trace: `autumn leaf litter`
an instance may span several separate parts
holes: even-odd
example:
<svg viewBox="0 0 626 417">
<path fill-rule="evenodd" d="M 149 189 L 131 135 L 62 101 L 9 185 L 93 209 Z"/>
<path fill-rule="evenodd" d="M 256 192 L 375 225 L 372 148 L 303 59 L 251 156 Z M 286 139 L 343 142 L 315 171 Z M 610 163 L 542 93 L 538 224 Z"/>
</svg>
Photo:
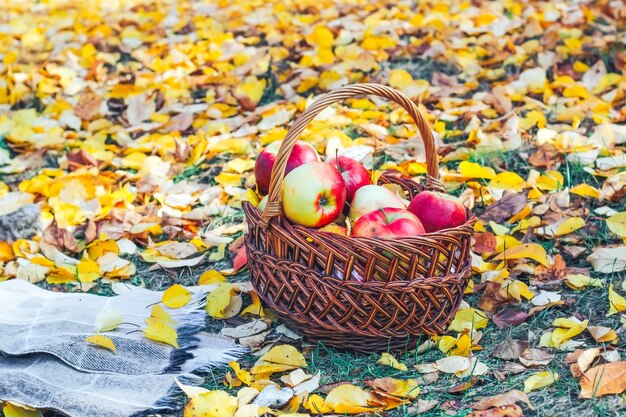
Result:
<svg viewBox="0 0 626 417">
<path fill-rule="evenodd" d="M 184 415 L 253 416 L 281 408 L 285 413 L 378 413 L 388 415 L 545 415 L 622 415 L 625 407 L 619 395 L 626 390 L 626 363 L 622 352 L 626 307 L 625 121 L 624 22 L 626 10 L 620 2 L 587 2 L 579 6 L 548 2 L 456 2 L 359 6 L 330 1 L 312 2 L 292 10 L 277 2 L 204 3 L 163 1 L 101 2 L 94 6 L 72 1 L 66 8 L 51 2 L 8 4 L 3 20 L 0 107 L 0 216 L 29 207 L 39 209 L 42 227 L 36 240 L 29 235 L 13 243 L 0 242 L 0 279 L 24 279 L 55 290 L 111 293 L 110 281 L 122 281 L 167 290 L 162 301 L 146 313 L 145 336 L 158 343 L 178 344 L 172 320 L 165 308 L 183 308 L 191 298 L 184 285 L 212 285 L 207 306 L 208 330 L 231 337 L 252 350 L 245 359 L 207 376 L 204 388 L 180 386 L 190 397 Z M 366 355 L 339 351 L 303 341 L 266 310 L 249 283 L 242 246 L 243 218 L 241 203 L 250 197 L 254 157 L 265 144 L 283 138 L 290 123 L 318 94 L 351 82 L 383 82 L 406 93 L 426 111 L 439 143 L 443 181 L 478 215 L 472 264 L 473 274 L 464 302 L 445 335 L 424 338 L 413 352 Z M 407 140 L 417 133 L 404 112 L 375 98 L 361 98 L 327 109 L 303 134 L 323 154 L 345 153 L 381 170 L 392 169 L 413 177 L 425 174 L 423 148 Z M 114 352 L 115 346 L 105 333 L 121 323 L 118 311 L 102 313 L 87 344 Z M 14 405 L 4 405 L 5 416 L 15 412 Z"/>
</svg>

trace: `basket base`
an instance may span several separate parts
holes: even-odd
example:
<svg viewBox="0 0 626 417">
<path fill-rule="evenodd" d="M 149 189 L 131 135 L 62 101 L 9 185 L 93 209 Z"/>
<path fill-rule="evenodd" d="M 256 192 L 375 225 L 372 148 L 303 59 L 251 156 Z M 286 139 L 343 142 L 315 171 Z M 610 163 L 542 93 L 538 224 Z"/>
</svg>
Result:
<svg viewBox="0 0 626 417">
<path fill-rule="evenodd" d="M 407 335 L 403 337 L 391 337 L 387 338 L 371 337 L 357 335 L 332 331 L 326 331 L 319 329 L 311 332 L 306 328 L 289 321 L 282 317 L 281 319 L 291 330 L 300 335 L 308 342 L 312 344 L 316 344 L 320 341 L 324 346 L 344 350 L 348 350 L 371 354 L 369 353 L 392 352 L 405 352 L 414 350 L 419 343 L 423 343 L 431 337 L 426 334 L 417 336 L 411 335 Z"/>
</svg>

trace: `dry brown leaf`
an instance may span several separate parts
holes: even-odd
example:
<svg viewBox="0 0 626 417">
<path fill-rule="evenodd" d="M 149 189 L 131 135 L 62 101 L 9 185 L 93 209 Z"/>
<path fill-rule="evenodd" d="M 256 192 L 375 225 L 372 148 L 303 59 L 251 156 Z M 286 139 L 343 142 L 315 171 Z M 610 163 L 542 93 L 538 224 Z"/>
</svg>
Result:
<svg viewBox="0 0 626 417">
<path fill-rule="evenodd" d="M 599 356 L 600 352 L 599 348 L 595 347 L 590 349 L 585 350 L 577 359 L 577 364 L 581 373 L 584 374 L 586 370 L 590 367 L 594 360 Z"/>
<path fill-rule="evenodd" d="M 520 355 L 519 359 L 522 364 L 527 367 L 537 367 L 544 366 L 548 364 L 554 359 L 554 355 L 545 350 L 536 348 L 528 348 Z"/>
<path fill-rule="evenodd" d="M 529 345 L 528 341 L 520 340 L 505 340 L 497 346 L 492 355 L 494 357 L 506 360 L 518 360 L 523 352 L 527 349 Z"/>
<path fill-rule="evenodd" d="M 518 325 L 522 323 L 529 317 L 528 313 L 521 310 L 512 309 L 508 309 L 499 312 L 494 315 L 492 319 L 494 323 L 497 326 L 502 329 Z"/>
<path fill-rule="evenodd" d="M 84 121 L 91 121 L 99 112 L 102 98 L 90 90 L 85 90 L 81 95 L 78 102 L 74 108 L 74 114 Z"/>
<path fill-rule="evenodd" d="M 484 232 L 482 233 L 478 233 L 474 235 L 474 244 L 473 248 L 474 252 L 481 255 L 484 254 L 489 254 L 494 252 L 497 244 L 495 235 L 489 232 Z"/>
<path fill-rule="evenodd" d="M 483 411 L 475 411 L 467 415 L 467 417 L 523 417 L 524 415 L 523 410 L 519 406 L 515 404 L 505 405 L 497 407 L 487 409 Z"/>
<path fill-rule="evenodd" d="M 518 213 L 524 208 L 527 202 L 527 198 L 526 193 L 505 192 L 504 196 L 495 203 L 491 204 L 480 217 L 481 220 L 486 223 L 493 221 L 497 223 L 500 223 Z"/>
<path fill-rule="evenodd" d="M 531 410 L 535 410 L 527 395 L 523 391 L 517 390 L 512 390 L 505 393 L 483 398 L 470 406 L 475 410 L 486 410 L 490 408 L 519 403 L 525 403 Z"/>
</svg>

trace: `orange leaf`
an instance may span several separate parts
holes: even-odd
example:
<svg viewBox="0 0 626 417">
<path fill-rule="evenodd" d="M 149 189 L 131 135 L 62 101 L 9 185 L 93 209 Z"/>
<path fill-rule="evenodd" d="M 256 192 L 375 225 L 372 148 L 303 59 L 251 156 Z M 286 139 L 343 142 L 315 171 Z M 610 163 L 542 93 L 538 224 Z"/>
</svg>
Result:
<svg viewBox="0 0 626 417">
<path fill-rule="evenodd" d="M 610 394 L 619 394 L 626 391 L 626 360 L 618 362 L 603 364 L 590 369 L 583 376 L 580 381 L 580 386 L 581 390 L 580 395 L 581 398 L 592 398 Z"/>
</svg>

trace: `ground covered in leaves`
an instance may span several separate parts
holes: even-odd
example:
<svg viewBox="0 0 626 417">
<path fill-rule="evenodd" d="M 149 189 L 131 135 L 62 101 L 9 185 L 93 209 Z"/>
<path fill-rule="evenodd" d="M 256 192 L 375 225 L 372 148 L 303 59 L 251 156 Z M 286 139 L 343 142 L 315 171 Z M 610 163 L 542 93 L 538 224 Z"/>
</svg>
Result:
<svg viewBox="0 0 626 417">
<path fill-rule="evenodd" d="M 186 414 L 218 404 L 223 415 L 255 416 L 266 409 L 244 404 L 269 385 L 294 388 L 284 403 L 274 391 L 270 408 L 311 414 L 367 412 L 377 415 L 542 415 L 617 416 L 626 414 L 626 358 L 623 349 L 626 282 L 626 212 L 626 109 L 626 8 L 621 1 L 544 2 L 536 1 L 255 1 L 42 1 L 4 2 L 0 26 L 0 279 L 24 279 L 54 290 L 110 293 L 109 281 L 122 280 L 162 290 L 176 284 L 215 284 L 208 303 L 209 326 L 250 346 L 256 354 L 206 377 L 208 392 L 192 391 Z M 242 266 L 243 201 L 254 184 L 252 169 L 261 146 L 282 138 L 290 124 L 315 96 L 334 88 L 356 82 L 381 82 L 405 92 L 425 111 L 437 137 L 444 184 L 479 216 L 474 245 L 472 286 L 446 336 L 423 340 L 417 350 L 393 357 L 342 352 L 301 341 L 262 307 Z M 302 135 L 324 155 L 348 154 L 379 170 L 393 169 L 413 178 L 425 174 L 424 156 L 413 125 L 402 110 L 372 97 L 347 101 L 322 113 Z M 184 303 L 185 291 L 175 286 L 168 303 Z M 147 332 L 146 336 L 172 344 L 175 340 Z M 5 405 L 5 415 L 16 415 L 12 405 Z"/>
</svg>

